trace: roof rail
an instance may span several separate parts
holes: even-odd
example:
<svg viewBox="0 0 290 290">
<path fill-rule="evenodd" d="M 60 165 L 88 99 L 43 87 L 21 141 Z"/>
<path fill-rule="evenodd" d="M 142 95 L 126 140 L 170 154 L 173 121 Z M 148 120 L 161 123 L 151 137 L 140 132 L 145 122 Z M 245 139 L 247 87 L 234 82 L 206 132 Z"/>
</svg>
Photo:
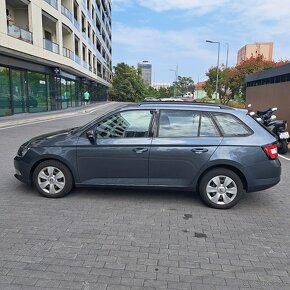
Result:
<svg viewBox="0 0 290 290">
<path fill-rule="evenodd" d="M 140 102 L 139 106 L 145 105 L 156 104 L 160 105 L 165 104 L 163 105 L 170 104 L 170 105 L 177 104 L 181 105 L 198 106 L 205 106 L 214 107 L 218 107 L 222 109 L 233 109 L 232 107 L 220 104 L 211 103 L 203 102 L 199 102 L 181 101 L 145 101 L 141 103 Z"/>
</svg>

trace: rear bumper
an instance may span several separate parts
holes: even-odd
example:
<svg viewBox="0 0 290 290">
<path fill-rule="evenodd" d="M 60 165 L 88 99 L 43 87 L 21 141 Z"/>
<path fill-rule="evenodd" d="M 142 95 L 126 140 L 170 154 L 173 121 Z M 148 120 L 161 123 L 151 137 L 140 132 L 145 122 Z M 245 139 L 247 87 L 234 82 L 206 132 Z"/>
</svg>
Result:
<svg viewBox="0 0 290 290">
<path fill-rule="evenodd" d="M 279 159 L 278 158 L 274 160 L 268 160 L 267 162 L 263 162 L 263 164 L 259 164 L 247 168 L 247 172 L 250 173 L 248 179 L 247 177 L 248 182 L 248 186 L 247 191 L 250 192 L 265 190 L 274 186 L 280 182 L 281 170 L 281 164 Z"/>
</svg>

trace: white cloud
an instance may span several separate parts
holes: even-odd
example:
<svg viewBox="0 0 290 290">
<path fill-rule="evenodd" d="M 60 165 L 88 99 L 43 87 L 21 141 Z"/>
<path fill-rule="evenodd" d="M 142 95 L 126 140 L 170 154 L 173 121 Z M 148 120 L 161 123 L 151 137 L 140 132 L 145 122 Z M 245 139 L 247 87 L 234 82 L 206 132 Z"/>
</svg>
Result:
<svg viewBox="0 0 290 290">
<path fill-rule="evenodd" d="M 138 60 L 148 59 L 156 62 L 170 78 L 172 73 L 168 71 L 168 67 L 180 63 L 180 71 L 185 70 L 185 75 L 202 75 L 208 68 L 216 63 L 216 46 L 205 43 L 205 39 L 217 40 L 222 42 L 221 51 L 221 62 L 225 62 L 225 42 L 230 43 L 230 65 L 235 65 L 237 50 L 247 43 L 262 42 L 274 42 L 274 59 L 290 58 L 290 19 L 289 15 L 290 5 L 290 0 L 242 0 L 238 1 L 230 0 L 113 0 L 113 4 L 120 9 L 125 9 L 131 6 L 140 5 L 160 14 L 160 18 L 164 16 L 160 12 L 173 11 L 176 19 L 171 20 L 177 22 L 178 29 L 159 28 L 154 24 L 138 22 L 131 27 L 123 23 L 114 23 L 113 41 L 128 59 L 123 60 L 135 65 Z M 193 17 L 198 17 L 199 23 L 192 24 Z M 114 50 L 114 58 L 120 60 L 118 52 Z"/>
</svg>

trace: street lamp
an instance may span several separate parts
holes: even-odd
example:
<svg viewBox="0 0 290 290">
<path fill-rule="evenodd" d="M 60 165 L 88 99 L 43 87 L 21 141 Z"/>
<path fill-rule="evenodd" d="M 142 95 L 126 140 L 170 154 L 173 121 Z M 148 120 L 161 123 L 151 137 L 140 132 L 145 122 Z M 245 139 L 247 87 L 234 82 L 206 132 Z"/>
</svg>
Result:
<svg viewBox="0 0 290 290">
<path fill-rule="evenodd" d="M 175 82 L 177 82 L 178 78 L 178 63 L 176 66 L 176 69 L 171 69 L 169 70 L 175 72 Z M 176 84 L 174 87 L 174 99 L 176 96 Z"/>
<path fill-rule="evenodd" d="M 220 43 L 221 42 L 217 41 L 206 40 L 206 42 L 211 43 L 218 44 L 218 50 L 217 65 L 217 69 L 216 84 L 216 96 L 218 96 L 218 89 L 219 73 L 219 65 L 220 49 Z"/>
<path fill-rule="evenodd" d="M 226 69 L 228 67 L 228 63 L 229 49 L 229 43 L 225 43 L 227 47 L 226 60 Z"/>
</svg>

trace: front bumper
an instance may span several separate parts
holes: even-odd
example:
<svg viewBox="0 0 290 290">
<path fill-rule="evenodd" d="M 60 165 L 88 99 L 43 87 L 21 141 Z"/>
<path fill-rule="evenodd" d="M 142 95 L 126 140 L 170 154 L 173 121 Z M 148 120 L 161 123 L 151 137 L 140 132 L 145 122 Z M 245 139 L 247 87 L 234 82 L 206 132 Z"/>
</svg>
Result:
<svg viewBox="0 0 290 290">
<path fill-rule="evenodd" d="M 31 169 L 29 164 L 24 161 L 22 157 L 16 156 L 14 159 L 14 164 L 15 172 L 14 176 L 19 180 L 24 183 L 31 185 L 32 181 L 31 182 L 30 171 Z"/>
</svg>

